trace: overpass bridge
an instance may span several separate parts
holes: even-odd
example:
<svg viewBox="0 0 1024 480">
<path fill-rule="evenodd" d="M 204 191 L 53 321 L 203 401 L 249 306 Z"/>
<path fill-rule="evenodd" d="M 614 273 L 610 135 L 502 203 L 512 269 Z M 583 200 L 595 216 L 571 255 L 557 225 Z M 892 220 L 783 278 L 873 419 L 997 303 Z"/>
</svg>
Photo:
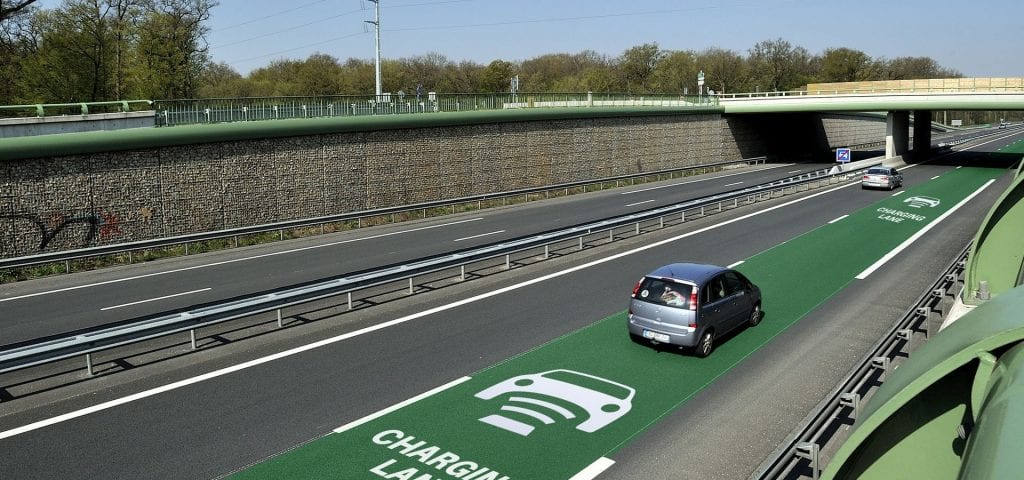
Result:
<svg viewBox="0 0 1024 480">
<path fill-rule="evenodd" d="M 910 149 L 909 128 L 913 118 L 931 118 L 931 111 L 952 110 L 956 111 L 1013 110 L 1024 110 L 1024 91 L 988 92 L 959 91 L 955 92 L 899 92 L 812 94 L 802 92 L 775 92 L 760 94 L 734 94 L 717 96 L 726 114 L 806 113 L 885 112 L 887 120 L 885 141 L 887 159 L 906 154 Z M 914 133 L 913 150 L 926 151 L 931 143 L 930 122 L 913 122 Z"/>
</svg>

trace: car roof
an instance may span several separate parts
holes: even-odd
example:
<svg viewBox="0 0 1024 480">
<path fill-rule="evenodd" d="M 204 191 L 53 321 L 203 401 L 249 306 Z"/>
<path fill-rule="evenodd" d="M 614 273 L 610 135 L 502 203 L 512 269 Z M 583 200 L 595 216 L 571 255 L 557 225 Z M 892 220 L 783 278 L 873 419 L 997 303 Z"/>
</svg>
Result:
<svg viewBox="0 0 1024 480">
<path fill-rule="evenodd" d="M 681 280 L 691 281 L 698 284 L 702 284 L 717 274 L 730 269 L 724 267 L 710 264 L 690 263 L 675 263 L 663 266 L 649 273 L 647 276 L 652 277 L 666 277 Z"/>
</svg>

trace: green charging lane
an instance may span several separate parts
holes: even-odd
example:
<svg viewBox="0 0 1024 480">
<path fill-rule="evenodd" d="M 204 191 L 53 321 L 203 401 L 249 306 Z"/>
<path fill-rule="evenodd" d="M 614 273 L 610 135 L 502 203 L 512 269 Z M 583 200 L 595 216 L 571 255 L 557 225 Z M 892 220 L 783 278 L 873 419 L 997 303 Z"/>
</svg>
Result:
<svg viewBox="0 0 1024 480">
<path fill-rule="evenodd" d="M 524 353 L 388 411 L 341 428 L 331 434 L 233 475 L 234 479 L 314 478 L 319 479 L 478 480 L 590 479 L 601 472 L 609 456 L 678 407 L 851 282 L 885 256 L 961 203 L 987 187 L 1003 171 L 996 169 L 960 168 L 753 256 L 737 267 L 762 289 L 765 317 L 758 326 L 746 329 L 719 345 L 708 358 L 666 354 L 629 340 L 623 312 Z M 667 262 L 700 259 L 666 258 Z"/>
</svg>

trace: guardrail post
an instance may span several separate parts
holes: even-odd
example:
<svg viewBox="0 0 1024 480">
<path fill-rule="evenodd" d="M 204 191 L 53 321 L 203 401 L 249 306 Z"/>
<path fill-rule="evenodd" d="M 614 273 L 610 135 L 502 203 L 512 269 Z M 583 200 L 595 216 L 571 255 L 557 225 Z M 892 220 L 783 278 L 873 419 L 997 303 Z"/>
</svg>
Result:
<svg viewBox="0 0 1024 480">
<path fill-rule="evenodd" d="M 873 366 L 882 370 L 882 375 L 880 380 L 886 380 L 887 376 L 891 363 L 891 359 L 887 357 L 875 357 L 871 360 L 872 366 Z"/>
<path fill-rule="evenodd" d="M 464 281 L 466 280 L 465 265 L 461 265 L 460 268 L 460 281 Z"/>
<path fill-rule="evenodd" d="M 352 310 L 353 303 L 352 298 L 352 293 L 350 292 L 347 293 L 347 298 L 348 310 Z"/>
<path fill-rule="evenodd" d="M 852 414 L 850 418 L 855 421 L 859 416 L 860 404 L 861 396 L 857 393 L 850 392 L 841 394 L 839 398 L 839 405 L 849 407 L 852 409 Z"/>
<path fill-rule="evenodd" d="M 506 270 L 510 270 L 511 267 L 510 254 L 507 254 L 505 257 L 505 268 Z"/>
<path fill-rule="evenodd" d="M 640 222 L 637 222 L 635 225 L 635 234 L 639 235 L 640 233 Z"/>
<path fill-rule="evenodd" d="M 86 355 L 86 359 L 87 373 L 89 376 L 93 376 L 94 374 L 92 359 L 91 353 L 87 353 Z"/>
<path fill-rule="evenodd" d="M 414 277 L 410 277 L 409 280 L 409 288 L 408 292 L 410 295 L 414 293 Z"/>
<path fill-rule="evenodd" d="M 680 214 L 680 219 L 681 223 L 685 223 L 686 220 L 685 215 L 685 211 L 681 211 Z"/>
<path fill-rule="evenodd" d="M 283 322 L 282 313 L 281 309 L 277 309 L 276 312 L 278 328 L 283 328 Z"/>
<path fill-rule="evenodd" d="M 549 258 L 549 245 L 545 245 L 544 248 L 544 257 L 543 257 L 545 260 Z"/>
<path fill-rule="evenodd" d="M 191 329 L 189 330 L 190 334 L 191 347 L 192 351 L 197 349 L 197 344 L 196 340 L 195 329 Z"/>
<path fill-rule="evenodd" d="M 819 447 L 816 443 L 810 442 L 801 442 L 796 445 L 794 454 L 798 457 L 809 460 L 812 473 L 812 479 L 817 480 L 819 476 L 818 459 L 819 461 Z"/>
</svg>

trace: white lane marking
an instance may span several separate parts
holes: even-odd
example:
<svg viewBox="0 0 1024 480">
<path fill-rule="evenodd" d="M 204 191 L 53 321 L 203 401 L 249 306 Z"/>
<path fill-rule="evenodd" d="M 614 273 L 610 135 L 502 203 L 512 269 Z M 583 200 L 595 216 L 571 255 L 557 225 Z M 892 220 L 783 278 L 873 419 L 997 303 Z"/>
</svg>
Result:
<svg viewBox="0 0 1024 480">
<path fill-rule="evenodd" d="M 465 382 L 471 380 L 470 376 L 465 376 L 398 403 L 374 413 L 339 427 L 333 430 L 334 433 L 341 433 L 369 422 L 395 411 Z"/>
<path fill-rule="evenodd" d="M 893 197 L 901 195 L 905 193 L 905 191 L 903 190 L 899 190 L 901 191 L 896 192 L 891 195 Z"/>
<path fill-rule="evenodd" d="M 960 169 L 963 167 L 961 166 L 957 166 L 956 169 Z"/>
<path fill-rule="evenodd" d="M 137 393 L 5 431 L 0 432 L 0 440 L 115 407 L 177 389 L 326 346 L 356 337 L 449 310 L 559 277 L 665 245 L 808 200 L 859 184 L 859 181 L 850 183 L 790 201 L 673 237 L 641 246 L 637 248 L 521 282 L 450 303 L 305 345 L 210 372 Z"/>
<path fill-rule="evenodd" d="M 799 173 L 803 171 L 801 170 L 795 170 L 787 172 L 787 174 Z"/>
<path fill-rule="evenodd" d="M 192 294 L 208 291 L 212 289 L 210 286 L 206 288 L 174 294 L 167 295 L 159 297 L 124 304 L 101 308 L 100 310 L 104 311 L 151 302 Z"/>
<path fill-rule="evenodd" d="M 941 175 L 937 175 L 930 178 L 932 179 L 929 180 L 934 180 L 940 178 Z"/>
<path fill-rule="evenodd" d="M 649 200 L 628 204 L 627 203 L 626 207 L 631 207 L 648 203 L 651 203 L 657 201 L 653 199 L 650 200 Z"/>
<path fill-rule="evenodd" d="M 615 463 L 615 461 L 606 457 L 601 457 L 584 469 L 569 479 L 570 480 L 592 480 L 609 468 Z"/>
<path fill-rule="evenodd" d="M 977 190 L 931 222 L 922 229 L 906 240 L 902 243 L 855 277 L 856 279 L 863 280 L 917 240 L 926 233 L 979 194 L 996 181 L 991 179 Z"/>
<path fill-rule="evenodd" d="M 361 241 L 444 227 L 482 220 L 481 217 L 437 225 L 417 228 L 365 237 L 309 246 L 295 249 L 269 253 L 248 257 L 164 271 L 112 280 L 40 292 L 7 298 L 0 299 L 0 303 L 15 300 L 93 287 L 174 273 L 246 261 L 303 251 Z"/>
<path fill-rule="evenodd" d="M 699 179 L 676 183 L 651 187 L 642 189 L 628 191 L 619 193 L 621 195 L 627 195 L 661 189 L 668 188 L 695 183 L 713 180 L 752 173 L 749 171 L 723 175 L 716 177 Z M 754 172 L 758 172 L 766 170 L 788 166 L 793 164 L 781 164 L 775 167 L 757 170 Z"/>
<path fill-rule="evenodd" d="M 739 185 L 745 183 L 743 182 L 734 182 L 736 183 L 732 183 L 724 185 L 723 186 L 723 187 L 727 187 Z"/>
<path fill-rule="evenodd" d="M 477 238 L 504 233 L 507 230 L 501 230 L 477 235 L 466 237 L 455 239 L 454 242 L 458 242 Z"/>
<path fill-rule="evenodd" d="M 734 268 L 746 262 L 744 261 L 746 260 L 741 260 L 727 266 L 727 268 Z"/>
<path fill-rule="evenodd" d="M 847 215 L 843 215 L 839 217 L 828 222 L 828 224 L 833 224 L 842 220 L 848 217 L 849 217 L 848 213 Z"/>
</svg>

